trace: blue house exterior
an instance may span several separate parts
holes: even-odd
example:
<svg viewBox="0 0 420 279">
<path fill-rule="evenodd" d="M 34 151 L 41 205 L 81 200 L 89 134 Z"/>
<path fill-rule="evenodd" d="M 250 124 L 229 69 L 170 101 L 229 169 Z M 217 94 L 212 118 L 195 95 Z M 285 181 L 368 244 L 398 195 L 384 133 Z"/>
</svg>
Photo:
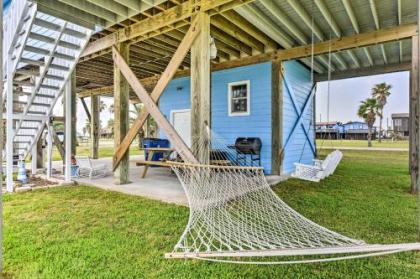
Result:
<svg viewBox="0 0 420 279">
<path fill-rule="evenodd" d="M 261 163 L 266 174 L 272 174 L 272 62 L 263 63 L 212 72 L 211 79 L 211 123 L 212 131 L 229 144 L 234 144 L 237 137 L 258 137 L 262 140 Z M 280 174 L 290 174 L 294 169 L 294 162 L 311 163 L 314 158 L 314 125 L 313 121 L 314 111 L 313 98 L 309 98 L 311 90 L 310 73 L 306 68 L 299 63 L 294 61 L 284 62 L 284 77 L 281 106 L 282 145 L 285 149 L 278 155 L 283 157 Z M 159 101 L 159 106 L 163 114 L 172 121 L 173 112 L 187 110 L 191 107 L 190 92 L 190 76 L 172 80 L 166 88 Z M 229 110 L 230 104 L 229 86 L 238 82 L 246 82 L 249 86 L 249 94 L 248 113 L 237 115 L 231 115 Z M 306 103 L 306 108 L 300 123 L 298 115 Z M 296 111 L 293 106 L 293 100 L 296 105 Z M 160 137 L 166 137 L 162 132 Z"/>
<path fill-rule="evenodd" d="M 349 131 L 350 130 L 368 130 L 368 126 L 365 122 L 357 121 L 353 121 L 351 122 L 350 122 L 343 124 L 343 132 L 345 133 Z"/>
</svg>

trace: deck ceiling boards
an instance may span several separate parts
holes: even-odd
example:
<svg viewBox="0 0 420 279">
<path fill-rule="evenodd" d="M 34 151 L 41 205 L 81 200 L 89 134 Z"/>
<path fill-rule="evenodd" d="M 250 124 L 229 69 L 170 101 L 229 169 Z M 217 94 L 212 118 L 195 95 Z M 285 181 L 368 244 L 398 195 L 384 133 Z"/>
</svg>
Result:
<svg viewBox="0 0 420 279">
<path fill-rule="evenodd" d="M 311 21 L 320 31 L 313 37 L 316 42 L 397 26 L 401 24 L 412 24 L 417 22 L 417 15 L 416 0 L 281 0 L 256 0 L 243 7 L 260 16 L 264 16 L 266 23 L 272 24 L 271 29 L 264 28 L 260 22 L 255 22 L 257 15 L 254 19 L 244 16 L 239 7 L 220 14 L 214 10 L 211 22 L 211 34 L 215 41 L 218 51 L 218 57 L 211 63 L 216 64 L 220 62 L 231 61 L 272 51 L 277 48 L 287 48 L 311 44 Z M 132 44 L 130 56 L 130 64 L 138 78 L 143 79 L 158 75 L 163 71 L 189 26 L 188 19 L 180 22 L 174 29 L 154 35 L 150 38 L 137 41 Z M 411 61 L 411 39 L 405 40 L 342 51 L 331 54 L 332 67 L 331 71 L 342 71 L 391 64 L 406 63 Z M 113 62 L 109 53 L 104 52 L 97 57 L 93 56 L 82 60 L 77 67 L 77 85 L 80 90 L 109 86 L 113 84 Z M 94 35 L 92 41 L 99 39 L 116 31 L 161 13 L 176 6 L 191 0 L 168 0 L 166 1 L 153 1 L 156 5 L 148 8 L 125 20 L 111 25 Z M 315 73 L 324 74 L 328 71 L 329 54 L 315 56 Z M 275 4 L 285 17 L 286 21 L 273 13 L 267 6 L 267 1 Z M 179 69 L 188 71 L 190 61 L 188 55 Z M 141 1 L 123 0 L 108 0 L 117 2 L 122 5 L 136 3 Z M 310 68 L 310 58 L 300 59 L 306 66 Z M 398 3 L 401 3 L 401 21 L 398 15 Z M 331 20 L 324 17 L 325 11 L 333 16 Z M 375 14 L 372 10 L 372 3 L 376 6 Z M 92 4 L 99 1 L 85 0 Z M 336 26 L 335 31 L 331 26 L 331 22 Z M 320 10 L 322 6 L 326 7 L 324 11 Z M 353 19 L 349 13 L 355 14 Z M 378 16 L 376 23 L 374 14 Z M 350 4 L 346 9 L 346 2 Z M 107 10 L 112 13 L 112 8 Z M 372 64 L 368 58 L 369 54 Z"/>
<path fill-rule="evenodd" d="M 135 18 L 140 13 L 167 0 L 33 0 L 37 3 L 40 10 L 52 15 L 73 21 L 85 27 L 95 29 L 95 26 L 102 28 L 105 28 L 116 25 L 125 26 L 132 21 L 128 18 Z"/>
</svg>

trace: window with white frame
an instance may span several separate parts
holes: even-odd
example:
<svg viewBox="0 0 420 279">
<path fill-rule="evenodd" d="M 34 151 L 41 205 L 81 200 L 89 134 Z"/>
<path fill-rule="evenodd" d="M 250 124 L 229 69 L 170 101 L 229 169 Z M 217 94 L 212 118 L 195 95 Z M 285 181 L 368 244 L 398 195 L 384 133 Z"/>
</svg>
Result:
<svg viewBox="0 0 420 279">
<path fill-rule="evenodd" d="M 244 81 L 233 82 L 228 84 L 228 108 L 229 116 L 241 116 L 250 114 L 250 80 Z"/>
</svg>

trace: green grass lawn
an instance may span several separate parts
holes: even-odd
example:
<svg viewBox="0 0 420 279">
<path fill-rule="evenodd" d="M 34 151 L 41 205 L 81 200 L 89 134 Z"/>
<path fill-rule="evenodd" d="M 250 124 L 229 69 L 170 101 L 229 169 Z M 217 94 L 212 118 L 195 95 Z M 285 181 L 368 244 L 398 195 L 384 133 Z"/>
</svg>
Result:
<svg viewBox="0 0 420 279">
<path fill-rule="evenodd" d="M 322 147 L 326 148 L 333 146 L 331 147 L 367 147 L 367 141 L 365 140 L 343 140 L 317 139 L 316 141 L 317 147 Z M 393 141 L 386 139 L 379 143 L 378 140 L 373 140 L 372 143 L 373 148 L 407 148 L 408 150 L 409 145 L 408 140 Z"/>
<path fill-rule="evenodd" d="M 171 251 L 183 230 L 188 218 L 188 208 L 83 186 L 52 189 L 5 196 L 4 220 L 5 278 L 420 278 L 420 253 L 410 252 L 381 257 L 328 263 L 281 266 L 253 266 L 211 263 L 192 260 L 165 260 L 163 254 Z M 416 197 L 409 194 L 409 181 L 406 152 L 368 152 L 346 151 L 342 162 L 334 175 L 319 184 L 291 179 L 275 187 L 275 192 L 294 208 L 317 223 L 354 238 L 363 239 L 370 243 L 396 243 L 417 241 Z"/>
</svg>

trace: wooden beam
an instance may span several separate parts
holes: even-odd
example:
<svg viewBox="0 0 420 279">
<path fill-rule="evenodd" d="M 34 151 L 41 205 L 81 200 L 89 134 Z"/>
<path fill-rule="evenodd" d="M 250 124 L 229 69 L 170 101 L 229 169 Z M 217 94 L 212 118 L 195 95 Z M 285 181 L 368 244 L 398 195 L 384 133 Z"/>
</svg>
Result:
<svg viewBox="0 0 420 279">
<path fill-rule="evenodd" d="M 144 105 L 144 107 L 150 114 L 155 120 L 158 125 L 163 131 L 166 135 L 183 160 L 188 163 L 198 163 L 194 156 L 191 152 L 188 147 L 176 131 L 163 114 L 162 114 L 154 100 L 143 87 L 135 75 L 131 70 L 121 55 L 115 47 L 113 47 L 113 58 L 117 66 L 125 78 Z M 124 151 L 124 156 L 126 153 Z"/>
<path fill-rule="evenodd" d="M 98 96 L 92 96 L 91 99 L 91 120 L 90 124 L 91 134 L 90 132 L 91 140 L 91 150 L 90 155 L 92 159 L 98 159 L 99 155 L 98 153 L 99 145 L 99 105 L 100 97 Z"/>
<path fill-rule="evenodd" d="M 376 75 L 396 72 L 407 71 L 411 70 L 411 62 L 407 63 L 400 63 L 383 65 L 370 67 L 363 67 L 350 70 L 342 71 L 335 71 L 331 73 L 331 80 L 337 80 L 358 77 Z M 315 75 L 315 81 L 317 82 L 328 81 L 328 75 L 326 74 L 320 75 Z"/>
<path fill-rule="evenodd" d="M 117 20 L 116 15 L 113 13 L 97 5 L 89 3 L 88 1 L 80 0 L 58 0 L 58 2 L 61 2 L 82 11 L 88 11 L 89 13 L 106 21 L 112 22 L 116 22 Z"/>
<path fill-rule="evenodd" d="M 419 191 L 419 187 L 420 183 L 419 178 L 420 141 L 419 128 L 420 115 L 419 76 L 420 75 L 419 68 L 419 40 L 418 36 L 412 36 L 412 56 L 410 76 L 410 97 L 409 102 L 410 128 L 409 135 L 410 139 L 409 144 L 409 155 L 411 182 L 411 193 L 416 193 Z"/>
<path fill-rule="evenodd" d="M 112 24 L 112 23 L 89 13 L 85 11 L 73 7 L 63 3 L 60 3 L 54 0 L 37 0 L 38 9 L 42 12 L 55 16 L 68 21 L 73 22 L 87 28 L 94 30 L 96 25 L 105 27 Z"/>
<path fill-rule="evenodd" d="M 145 19 L 126 28 L 120 29 L 116 32 L 90 43 L 86 48 L 82 54 L 82 57 L 91 55 L 104 50 L 109 49 L 115 44 L 135 39 L 138 37 L 147 35 L 148 33 L 152 33 L 160 29 L 187 19 L 201 11 L 202 12 L 210 11 L 215 9 L 219 12 L 224 12 L 237 6 L 252 2 L 253 0 L 188 0 L 188 1 L 169 9 L 149 18 Z"/>
<path fill-rule="evenodd" d="M 334 39 L 314 44 L 314 50 L 313 48 L 314 55 L 318 55 L 328 53 L 330 49 L 334 52 L 360 47 L 383 43 L 386 42 L 399 40 L 409 38 L 417 34 L 417 26 L 414 24 L 409 24 L 358 34 L 351 36 Z M 276 54 L 276 59 L 288 60 L 311 56 L 311 45 L 305 45 L 307 46 L 302 46 L 284 50 L 278 50 Z"/>
<path fill-rule="evenodd" d="M 88 108 L 86 103 L 84 99 L 86 97 L 80 97 L 81 102 L 87 116 L 89 122 L 91 123 L 91 115 Z"/>
<path fill-rule="evenodd" d="M 210 99 L 210 79 L 211 81 L 210 72 L 210 16 L 207 14 L 203 14 L 200 18 L 200 25 L 201 31 L 197 38 L 191 46 L 191 137 L 193 142 L 192 146 L 194 155 L 201 164 L 208 164 L 210 159 L 210 147 L 194 144 L 194 140 L 204 144 L 209 143 L 206 139 L 210 136 L 207 133 L 207 126 L 211 126 L 210 119 L 211 110 Z"/>
<path fill-rule="evenodd" d="M 189 29 L 172 58 L 167 67 L 161 76 L 153 90 L 150 96 L 154 102 L 157 102 L 166 87 L 177 71 L 184 58 L 188 52 L 192 44 L 196 38 L 200 31 L 200 25 L 199 27 L 198 16 L 192 23 Z M 148 111 L 144 109 L 140 114 L 137 119 L 133 122 L 131 127 L 121 144 L 116 151 L 113 160 L 113 165 L 114 171 L 124 155 L 137 134 L 139 129 L 143 126 L 147 119 L 149 115 Z M 136 79 L 137 83 L 139 83 L 142 89 L 141 83 Z"/>
<path fill-rule="evenodd" d="M 216 26 L 218 29 L 222 30 L 231 36 L 237 39 L 246 45 L 247 45 L 261 53 L 265 52 L 264 51 L 264 44 L 248 34 L 248 33 L 244 32 L 242 29 L 231 23 L 220 15 L 216 15 L 212 17 L 211 21 L 212 25 Z"/>
<path fill-rule="evenodd" d="M 222 16 L 237 26 L 256 39 L 266 45 L 268 49 L 273 50 L 277 49 L 278 47 L 277 43 L 264 33 L 257 28 L 247 20 L 240 15 L 236 12 L 232 10 L 230 10 L 223 13 L 222 12 Z"/>
<path fill-rule="evenodd" d="M 272 71 L 271 75 L 272 83 L 272 113 L 271 111 L 272 117 L 272 136 L 271 143 L 272 147 L 271 170 L 271 174 L 276 175 L 281 175 L 282 160 L 283 162 L 282 153 L 282 137 L 283 124 L 282 126 L 283 119 L 282 115 L 283 99 L 283 77 L 282 73 L 283 69 L 283 65 L 281 61 L 275 59 L 272 63 Z"/>
<path fill-rule="evenodd" d="M 331 51 L 339 51 L 377 44 L 409 38 L 417 34 L 417 28 L 415 24 L 409 24 L 390 28 L 378 30 L 366 33 L 363 33 L 326 41 L 314 44 L 314 49 L 316 50 L 316 54 L 324 54 L 328 53 L 329 46 L 331 43 Z M 233 60 L 221 62 L 216 64 L 212 64 L 211 69 L 212 71 L 216 71 L 266 62 L 280 58 L 289 60 L 312 56 L 311 55 L 311 45 L 306 45 L 292 48 L 285 50 L 281 49 L 274 51 Z M 85 90 L 77 94 L 80 97 L 88 97 L 92 94 L 95 95 L 99 95 L 112 93 L 112 86 L 108 86 L 89 90 Z M 142 84 L 153 79 L 150 83 L 152 86 L 160 76 L 157 75 L 153 77 L 140 80 Z M 177 77 L 189 76 L 190 70 L 181 70 L 176 73 Z"/>
<path fill-rule="evenodd" d="M 129 85 L 123 74 L 117 64 L 116 62 L 114 65 L 114 146 L 116 150 L 118 149 L 126 135 L 129 128 Z M 129 183 L 129 148 L 121 159 L 119 166 L 114 171 L 114 180 L 116 184 L 125 184 Z M 129 61 L 129 46 L 126 42 L 116 45 L 121 56 L 125 61 Z"/>
</svg>

